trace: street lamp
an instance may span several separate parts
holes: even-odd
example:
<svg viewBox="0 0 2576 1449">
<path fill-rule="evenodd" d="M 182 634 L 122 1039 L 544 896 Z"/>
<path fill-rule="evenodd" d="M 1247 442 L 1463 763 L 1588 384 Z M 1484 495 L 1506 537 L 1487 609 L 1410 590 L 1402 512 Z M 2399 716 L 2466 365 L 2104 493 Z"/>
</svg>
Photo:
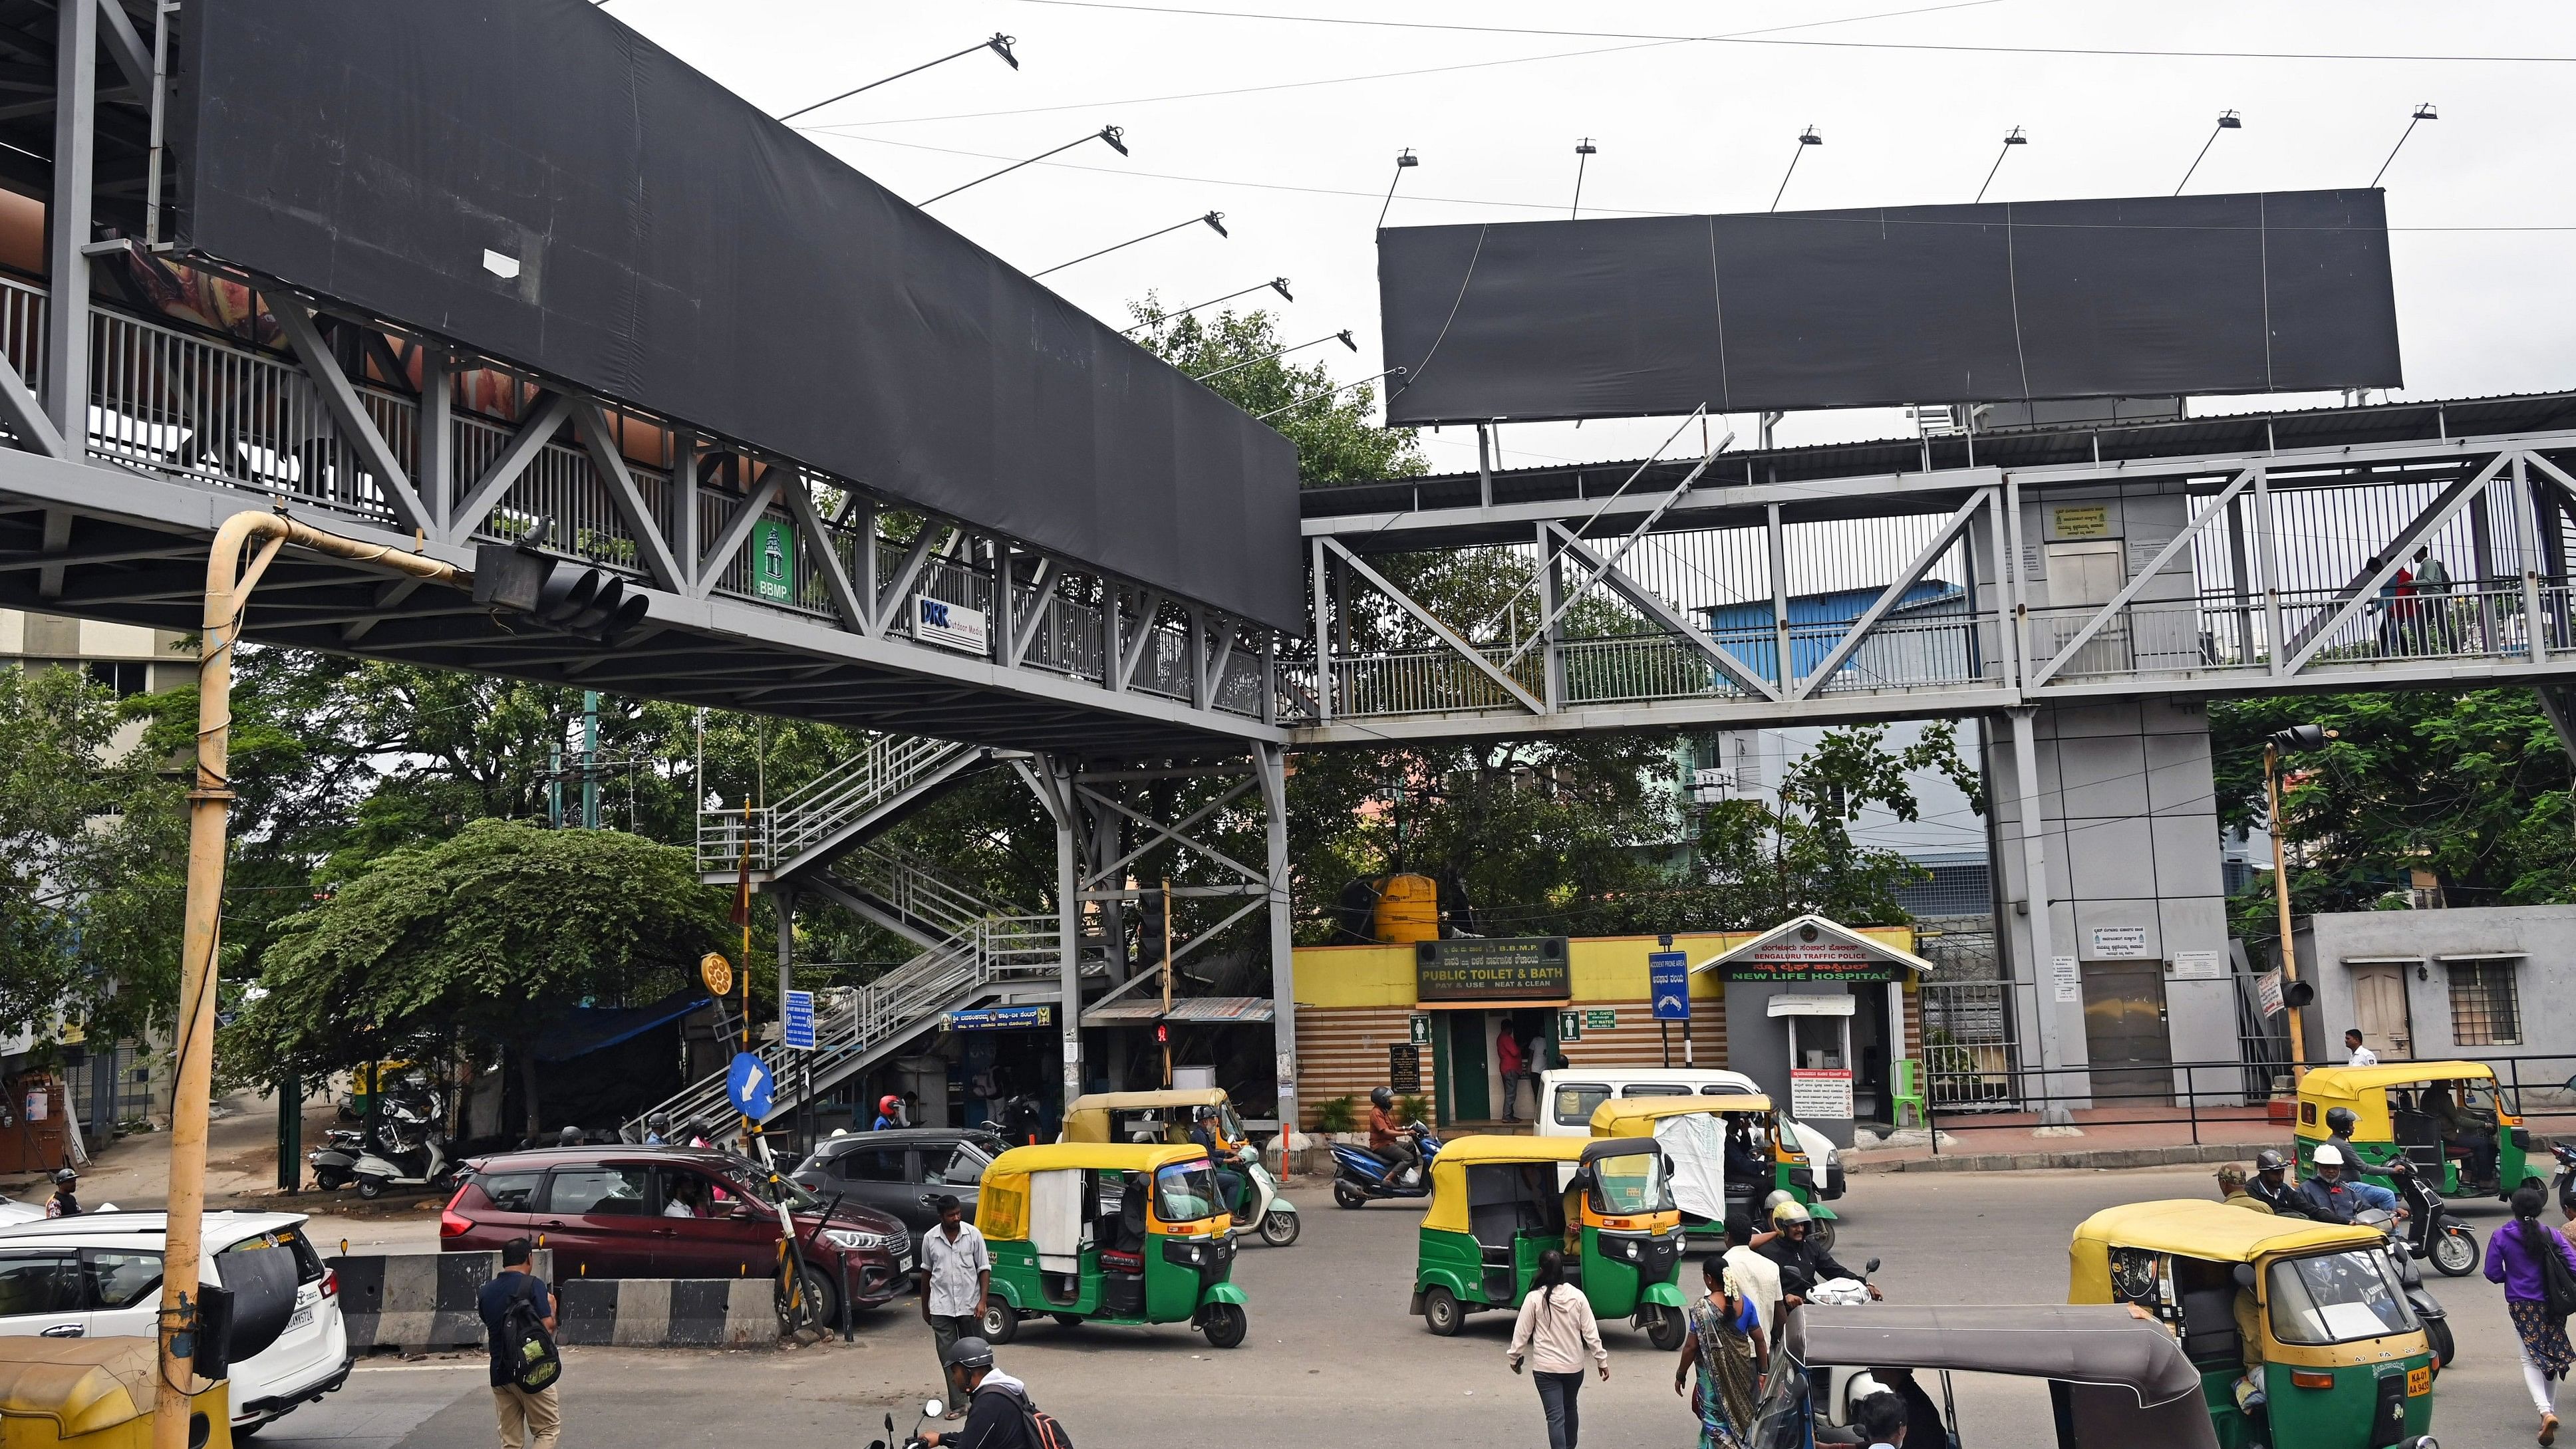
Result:
<svg viewBox="0 0 2576 1449">
<path fill-rule="evenodd" d="M 2175 190 L 2174 195 L 2179 195 L 2220 133 L 2226 130 L 2243 128 L 2239 112 L 2231 109 L 2222 112 L 2217 119 L 2211 137 L 2207 139 Z"/>
<path fill-rule="evenodd" d="M 2011 152 L 2011 148 L 2027 144 L 2022 126 L 2014 126 L 2002 140 L 2002 148 L 1972 204 L 1981 203 L 2003 161 Z"/>
<path fill-rule="evenodd" d="M 2370 186 L 2375 189 L 2418 123 L 2439 119 L 2435 106 L 2430 101 L 2419 104 L 2412 113 L 2409 125 L 2372 179 Z"/>
<path fill-rule="evenodd" d="M 1418 166 L 1419 162 L 1411 148 L 1403 148 L 1395 160 L 1395 168 L 1375 230 L 1382 231 L 1385 216 L 1389 210 L 1396 186 L 1405 170 Z"/>
<path fill-rule="evenodd" d="M 1135 332 L 1183 317 L 1193 312 L 1267 288 L 1275 291 L 1285 300 L 1293 303 L 1294 299 L 1289 289 L 1289 278 L 1278 277 L 1207 301 L 1167 312 L 1158 311 L 1146 321 L 1121 330 L 1121 335 L 1131 335 Z"/>
<path fill-rule="evenodd" d="M 986 40 L 958 51 L 785 114 L 777 118 L 783 123 L 839 101 L 947 62 L 983 50 L 991 50 L 1015 70 L 1020 66 L 1012 49 L 1016 38 L 998 32 Z"/>
<path fill-rule="evenodd" d="M 1775 212 L 1798 162 L 1806 148 L 1823 144 L 1823 139 L 1812 124 L 1797 139 L 1798 143 L 1793 152 L 1792 159 L 1768 211 Z"/>
<path fill-rule="evenodd" d="M 1034 279 L 1111 252 L 1180 230 L 1194 224 L 1205 224 L 1223 237 L 1231 237 L 1223 223 L 1223 214 L 1214 210 L 1204 214 L 1119 243 L 1030 275 Z"/>
<path fill-rule="evenodd" d="M 1109 124 L 1095 133 L 1090 133 L 1045 152 L 1010 165 L 927 199 L 916 205 L 924 207 L 1011 172 L 1096 139 L 1106 143 L 1123 156 L 1131 154 L 1123 143 L 1123 129 Z"/>
<path fill-rule="evenodd" d="M 1591 138 L 1586 137 L 1579 140 L 1574 150 L 1578 157 L 1578 171 L 1569 218 L 1573 219 L 1579 216 L 1580 193 L 1589 156 L 1597 153 L 1597 147 Z"/>
<path fill-rule="evenodd" d="M 2294 1080 L 2306 1068 L 2302 1022 L 2298 1011 L 2313 995 L 2313 989 L 2298 991 L 2291 925 L 2291 908 L 2286 869 L 2286 853 L 2279 784 L 2279 762 L 2283 752 L 2321 749 L 2337 734 L 2316 724 L 2301 724 L 2278 731 L 2265 744 L 2264 764 L 2275 867 L 2275 886 L 2280 935 L 2280 968 L 2284 1004 L 2288 1019 Z"/>
</svg>

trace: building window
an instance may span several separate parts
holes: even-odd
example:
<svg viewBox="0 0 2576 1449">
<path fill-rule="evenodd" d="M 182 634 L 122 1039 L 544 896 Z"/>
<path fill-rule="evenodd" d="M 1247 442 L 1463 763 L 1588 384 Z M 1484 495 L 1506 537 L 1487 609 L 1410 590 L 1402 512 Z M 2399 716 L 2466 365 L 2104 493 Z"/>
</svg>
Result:
<svg viewBox="0 0 2576 1449">
<path fill-rule="evenodd" d="M 2453 1041 L 2459 1047 L 2520 1044 L 2518 1003 L 2515 980 L 2515 957 L 2462 959 L 2447 961 Z"/>
<path fill-rule="evenodd" d="M 115 661 L 96 660 L 85 663 L 85 672 L 92 682 L 110 690 L 120 699 L 148 692 L 148 664 L 140 661 Z"/>
</svg>

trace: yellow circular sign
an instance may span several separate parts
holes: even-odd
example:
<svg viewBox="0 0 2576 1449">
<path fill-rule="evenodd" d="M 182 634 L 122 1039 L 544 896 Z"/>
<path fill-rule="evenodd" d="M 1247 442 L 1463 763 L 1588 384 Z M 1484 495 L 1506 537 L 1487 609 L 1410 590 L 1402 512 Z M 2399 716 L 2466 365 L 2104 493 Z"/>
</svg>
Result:
<svg viewBox="0 0 2576 1449">
<path fill-rule="evenodd" d="M 728 959 L 719 953 L 711 952 L 702 957 L 700 964 L 701 979 L 708 990 L 716 996 L 728 995 L 733 985 L 733 971 Z"/>
</svg>

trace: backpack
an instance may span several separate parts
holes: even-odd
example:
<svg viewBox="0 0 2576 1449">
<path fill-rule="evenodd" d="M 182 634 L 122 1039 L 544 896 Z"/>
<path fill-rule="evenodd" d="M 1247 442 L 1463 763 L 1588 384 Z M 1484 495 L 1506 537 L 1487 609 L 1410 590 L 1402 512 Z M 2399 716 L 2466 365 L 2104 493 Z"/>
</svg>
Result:
<svg viewBox="0 0 2576 1449">
<path fill-rule="evenodd" d="M 556 1345 L 543 1323 L 543 1316 L 532 1293 L 522 1293 L 511 1300 L 498 1327 L 503 1360 L 517 1387 L 532 1392 L 544 1391 L 560 1379 L 561 1359 Z M 545 1292 L 543 1280 L 527 1275 L 536 1293 Z"/>
<path fill-rule="evenodd" d="M 2535 1220 L 2519 1220 L 2516 1229 L 2518 1243 L 2535 1258 L 2541 1271 L 2544 1310 L 2549 1317 L 2562 1322 L 2576 1312 L 2576 1273 L 2571 1273 L 2563 1258 L 2565 1239 L 2555 1230 Z"/>
<path fill-rule="evenodd" d="M 1057 1421 L 1040 1409 L 1023 1393 L 1000 1384 L 988 1389 L 977 1389 L 978 1393 L 989 1391 L 1008 1395 L 1022 1411 L 1028 1449 L 1074 1449 L 1072 1438 Z"/>
</svg>

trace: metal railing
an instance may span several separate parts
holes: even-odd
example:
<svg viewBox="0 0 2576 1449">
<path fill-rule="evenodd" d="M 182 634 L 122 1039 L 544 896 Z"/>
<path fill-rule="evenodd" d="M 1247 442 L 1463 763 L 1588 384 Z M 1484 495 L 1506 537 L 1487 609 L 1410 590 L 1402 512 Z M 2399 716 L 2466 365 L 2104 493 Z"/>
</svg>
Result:
<svg viewBox="0 0 2576 1449">
<path fill-rule="evenodd" d="M 747 839 L 752 870 L 775 871 L 842 834 L 848 827 L 888 803 L 963 766 L 979 747 L 916 736 L 884 735 L 871 740 L 866 749 L 765 808 L 700 811 L 696 856 L 700 872 L 728 871 L 741 864 Z"/>
</svg>

